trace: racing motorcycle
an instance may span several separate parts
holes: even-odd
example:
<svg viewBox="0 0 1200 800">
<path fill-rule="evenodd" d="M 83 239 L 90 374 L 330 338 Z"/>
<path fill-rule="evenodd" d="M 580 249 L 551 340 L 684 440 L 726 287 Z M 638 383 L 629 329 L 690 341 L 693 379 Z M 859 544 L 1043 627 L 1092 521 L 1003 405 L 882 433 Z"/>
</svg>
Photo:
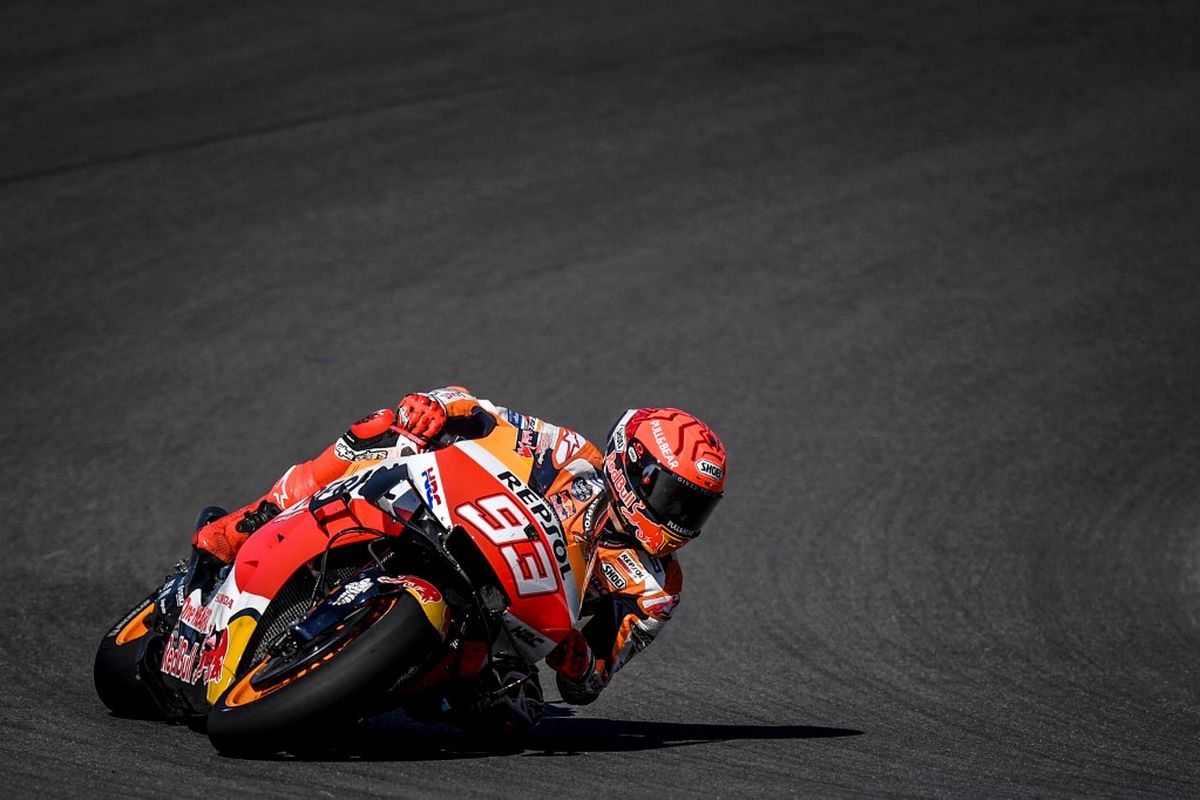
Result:
<svg viewBox="0 0 1200 800">
<path fill-rule="evenodd" d="M 94 676 L 98 696 L 115 715 L 189 722 L 204 728 L 216 748 L 225 753 L 256 754 L 298 749 L 329 736 L 329 729 L 400 707 L 417 720 L 447 721 L 485 735 L 516 731 L 541 718 L 541 697 L 535 666 L 577 625 L 590 564 L 584 545 L 567 539 L 553 509 L 525 484 L 511 429 L 499 428 L 487 438 L 452 442 L 421 453 L 415 445 L 386 460 L 363 463 L 357 470 L 282 511 L 252 534 L 229 566 L 197 551 L 105 634 L 95 659 Z M 225 513 L 219 508 L 202 511 L 197 527 Z"/>
</svg>

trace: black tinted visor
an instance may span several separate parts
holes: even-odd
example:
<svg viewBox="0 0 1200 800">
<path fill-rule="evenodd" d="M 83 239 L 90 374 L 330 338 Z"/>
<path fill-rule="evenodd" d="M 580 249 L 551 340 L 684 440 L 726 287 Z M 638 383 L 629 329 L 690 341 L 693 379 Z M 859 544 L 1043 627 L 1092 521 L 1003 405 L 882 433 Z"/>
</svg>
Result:
<svg viewBox="0 0 1200 800">
<path fill-rule="evenodd" d="M 664 469 L 656 462 L 644 456 L 640 464 L 627 462 L 627 477 L 635 492 L 659 523 L 686 537 L 696 536 L 722 496 L 698 486 Z"/>
</svg>

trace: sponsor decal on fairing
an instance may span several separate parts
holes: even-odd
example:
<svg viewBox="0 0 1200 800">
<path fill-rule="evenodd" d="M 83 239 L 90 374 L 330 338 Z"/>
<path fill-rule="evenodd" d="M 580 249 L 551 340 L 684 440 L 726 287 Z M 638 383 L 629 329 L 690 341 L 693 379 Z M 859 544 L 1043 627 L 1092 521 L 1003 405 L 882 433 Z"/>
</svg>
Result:
<svg viewBox="0 0 1200 800">
<path fill-rule="evenodd" d="M 330 603 L 333 605 L 345 605 L 351 602 L 361 594 L 372 586 L 372 579 L 365 578 L 345 585 L 341 594 Z"/>
<path fill-rule="evenodd" d="M 451 528 L 453 524 L 450 515 L 450 509 L 446 502 L 441 472 L 435 453 L 423 453 L 403 460 L 411 476 L 410 481 L 418 493 L 425 501 L 427 506 L 441 524 Z M 427 472 L 430 478 L 428 491 L 425 485 L 425 479 Z"/>
<path fill-rule="evenodd" d="M 451 618 L 441 593 L 433 584 L 421 578 L 413 576 L 395 576 L 383 575 L 376 579 L 378 583 L 395 585 L 400 586 L 416 598 L 421 605 L 423 612 L 444 640 L 449 630 Z"/>
<path fill-rule="evenodd" d="M 435 469 L 432 465 L 421 473 L 421 480 L 426 500 L 430 508 L 435 508 L 443 504 L 443 500 L 440 491 L 440 487 Z"/>
<path fill-rule="evenodd" d="M 545 657 L 557 644 L 535 627 L 511 613 L 506 611 L 502 617 L 503 624 L 517 650 L 521 652 L 531 663 L 535 663 Z"/>
<path fill-rule="evenodd" d="M 518 640 L 530 647 L 537 647 L 545 644 L 546 639 L 527 627 L 517 623 L 513 623 L 508 628 L 509 634 Z"/>
<path fill-rule="evenodd" d="M 224 629 L 209 635 L 202 640 L 190 641 L 177 631 L 171 635 L 166 645 L 160 667 L 163 673 L 189 684 L 201 684 L 214 683 L 220 679 L 222 666 L 228 648 L 228 630 Z"/>
<path fill-rule="evenodd" d="M 490 472 L 518 498 L 532 518 L 538 520 L 549 543 L 568 603 L 572 618 L 577 615 L 581 604 L 579 588 L 571 574 L 572 570 L 563 530 L 556 514 L 545 502 L 493 455 L 475 442 L 465 441 L 455 445 Z"/>
<path fill-rule="evenodd" d="M 212 630 L 214 609 L 200 604 L 200 590 L 198 589 L 186 598 L 180 613 L 180 622 L 198 632 L 207 633 Z"/>
<path fill-rule="evenodd" d="M 396 576 L 384 575 L 377 579 L 378 583 L 397 585 L 413 591 L 420 602 L 425 603 L 443 602 L 443 597 L 438 589 L 428 581 L 410 576 Z"/>
</svg>

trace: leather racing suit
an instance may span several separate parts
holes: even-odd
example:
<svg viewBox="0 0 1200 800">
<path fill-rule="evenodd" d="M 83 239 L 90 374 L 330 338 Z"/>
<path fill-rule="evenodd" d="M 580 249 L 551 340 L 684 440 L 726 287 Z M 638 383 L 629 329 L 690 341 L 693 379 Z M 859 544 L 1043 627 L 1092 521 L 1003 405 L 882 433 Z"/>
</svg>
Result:
<svg viewBox="0 0 1200 800">
<path fill-rule="evenodd" d="M 515 450 L 531 462 L 530 473 L 525 478 L 531 489 L 546 499 L 560 519 L 565 534 L 581 544 L 586 554 L 595 551 L 596 563 L 583 601 L 581 634 L 569 638 L 545 660 L 555 670 L 559 691 L 569 704 L 592 703 L 617 671 L 654 639 L 671 616 L 682 592 L 682 571 L 674 556 L 654 557 L 643 551 L 633 538 L 619 533 L 609 520 L 609 496 L 601 473 L 603 453 L 577 432 L 472 396 L 467 389 L 451 386 L 426 393 L 445 410 L 444 435 L 470 439 L 489 435 L 498 424 L 517 428 Z M 228 561 L 253 531 L 285 508 L 361 466 L 355 462 L 381 460 L 412 444 L 396 430 L 400 420 L 395 409 L 381 409 L 351 425 L 350 429 L 314 459 L 291 466 L 262 498 L 198 530 L 193 542 Z"/>
</svg>

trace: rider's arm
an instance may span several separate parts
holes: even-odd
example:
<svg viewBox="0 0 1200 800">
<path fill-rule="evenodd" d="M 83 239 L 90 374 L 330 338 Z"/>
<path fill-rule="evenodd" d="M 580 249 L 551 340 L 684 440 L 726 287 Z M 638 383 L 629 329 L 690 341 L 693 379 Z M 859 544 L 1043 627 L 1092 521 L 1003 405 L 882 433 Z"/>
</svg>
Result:
<svg viewBox="0 0 1200 800">
<path fill-rule="evenodd" d="M 547 658 L 547 663 L 557 671 L 558 686 L 564 700 L 573 704 L 586 704 L 594 701 L 616 672 L 650 644 L 670 618 L 679 599 L 683 581 L 682 572 L 675 558 L 656 559 L 638 549 L 600 546 L 593 587 L 597 596 L 586 603 L 584 613 L 593 615 L 582 631 L 582 636 L 571 639 Z"/>
<path fill-rule="evenodd" d="M 602 458 L 600 451 L 582 436 L 569 428 L 559 426 L 472 395 L 469 390 L 461 386 L 449 386 L 427 392 L 407 395 L 400 403 L 398 424 L 408 430 L 427 437 L 442 433 L 469 439 L 481 438 L 491 434 L 497 424 L 505 423 L 518 429 L 517 451 L 535 459 L 535 470 L 530 479 L 530 486 L 544 495 L 563 470 L 574 476 L 599 469 Z"/>
</svg>

